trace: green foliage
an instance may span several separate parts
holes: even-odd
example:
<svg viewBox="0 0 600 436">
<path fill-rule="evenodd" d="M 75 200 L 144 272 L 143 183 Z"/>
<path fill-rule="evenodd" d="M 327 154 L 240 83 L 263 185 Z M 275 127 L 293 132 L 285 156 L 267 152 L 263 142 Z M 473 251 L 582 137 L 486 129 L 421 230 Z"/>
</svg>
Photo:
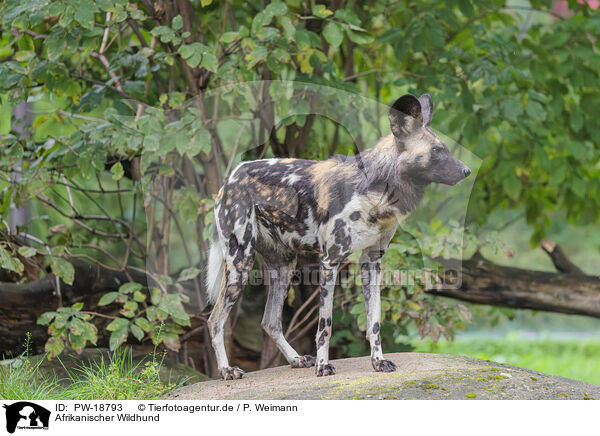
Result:
<svg viewBox="0 0 600 436">
<path fill-rule="evenodd" d="M 104 328 L 110 332 L 109 344 L 110 350 L 115 350 L 128 340 L 130 335 L 140 342 L 148 335 L 155 346 L 163 344 L 171 350 L 178 351 L 180 346 L 179 336 L 183 331 L 181 326 L 190 326 L 190 318 L 183 307 L 181 294 L 164 294 L 157 288 L 146 289 L 139 283 L 128 282 L 122 285 L 117 292 L 110 292 L 103 295 L 98 302 L 99 307 L 114 304 L 121 304 L 119 312 L 122 317 L 99 315 L 112 319 Z M 69 308 L 62 307 L 53 312 L 47 312 L 41 315 L 37 322 L 41 325 L 48 325 L 49 338 L 46 343 L 45 349 L 51 357 L 58 356 L 68 345 L 79 353 L 84 349 L 88 342 L 95 345 L 97 341 L 97 328 L 93 321 L 99 314 L 83 311 L 83 303 L 77 303 Z"/>
<path fill-rule="evenodd" d="M 51 356 L 55 356 L 61 353 L 64 349 L 66 345 L 70 345 L 76 352 L 80 353 L 84 349 L 88 342 L 95 345 L 97 340 L 97 329 L 90 321 L 93 315 L 80 311 L 83 307 L 83 303 L 77 303 L 69 307 L 60 307 L 54 312 L 46 312 L 39 317 L 37 323 L 41 325 L 49 325 L 48 330 L 49 338 L 46 343 L 45 349 Z"/>
<path fill-rule="evenodd" d="M 500 362 L 531 369 L 553 375 L 576 379 L 595 384 L 600 384 L 600 378 L 597 368 L 597 357 L 600 352 L 600 342 L 596 340 L 570 340 L 544 339 L 530 340 L 521 338 L 515 334 L 510 334 L 505 337 L 478 339 L 458 339 L 452 342 L 442 341 L 437 343 L 413 341 L 416 351 L 468 356 Z"/>
</svg>

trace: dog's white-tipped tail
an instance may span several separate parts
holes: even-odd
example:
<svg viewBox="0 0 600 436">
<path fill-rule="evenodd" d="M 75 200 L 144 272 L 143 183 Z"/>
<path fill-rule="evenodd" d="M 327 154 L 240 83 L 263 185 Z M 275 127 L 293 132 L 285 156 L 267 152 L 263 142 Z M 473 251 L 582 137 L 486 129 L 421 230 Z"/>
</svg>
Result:
<svg viewBox="0 0 600 436">
<path fill-rule="evenodd" d="M 214 239 L 211 243 L 207 267 L 206 282 L 206 287 L 209 304 L 214 304 L 219 296 L 222 279 L 224 259 L 222 243 L 219 239 Z"/>
</svg>

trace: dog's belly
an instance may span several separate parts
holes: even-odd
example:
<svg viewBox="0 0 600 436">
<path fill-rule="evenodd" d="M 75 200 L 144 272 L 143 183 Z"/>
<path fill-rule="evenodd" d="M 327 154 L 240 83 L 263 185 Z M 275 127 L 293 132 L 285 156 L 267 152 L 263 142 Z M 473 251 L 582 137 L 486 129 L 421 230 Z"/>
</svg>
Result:
<svg viewBox="0 0 600 436">
<path fill-rule="evenodd" d="M 257 251 L 264 257 L 273 261 L 277 260 L 284 262 L 299 255 L 308 255 L 320 252 L 319 249 L 317 227 L 313 220 L 309 217 L 303 223 L 284 213 L 272 213 L 275 211 L 268 211 L 257 209 Z"/>
</svg>

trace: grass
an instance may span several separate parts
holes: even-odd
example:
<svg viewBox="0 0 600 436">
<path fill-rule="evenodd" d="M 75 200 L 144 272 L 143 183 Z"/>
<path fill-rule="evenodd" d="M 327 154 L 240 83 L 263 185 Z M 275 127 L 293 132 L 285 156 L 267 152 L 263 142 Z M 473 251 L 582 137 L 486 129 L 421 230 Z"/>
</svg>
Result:
<svg viewBox="0 0 600 436">
<path fill-rule="evenodd" d="M 5 400 L 27 399 L 30 400 L 52 400 L 59 399 L 57 396 L 57 388 L 59 385 L 56 379 L 46 378 L 41 378 L 38 372 L 38 368 L 42 361 L 40 360 L 37 364 L 33 364 L 24 356 L 14 360 L 9 364 L 4 364 L 0 365 L 0 399 Z"/>
<path fill-rule="evenodd" d="M 453 342 L 441 340 L 437 343 L 430 341 L 414 341 L 415 351 L 468 356 L 509 364 L 550 374 L 583 381 L 594 384 L 600 385 L 600 340 L 596 339 L 580 340 L 565 340 L 545 339 L 525 340 L 514 334 L 510 334 L 503 338 L 467 339 L 458 339 Z"/>
<path fill-rule="evenodd" d="M 59 380 L 55 377 L 43 376 L 39 370 L 39 366 L 42 360 L 35 364 L 31 363 L 26 354 L 5 364 L 0 364 L 0 400 L 7 400 L 27 399 L 32 400 L 66 400 L 70 399 L 91 400 L 121 400 L 134 399 L 143 400 L 158 399 L 166 393 L 182 385 L 184 381 L 176 384 L 170 383 L 165 384 L 160 378 L 160 367 L 162 362 L 153 355 L 151 360 L 143 364 L 136 365 L 132 363 L 131 352 L 130 348 L 121 348 L 113 352 L 108 360 L 103 359 L 99 362 L 78 367 L 73 369 L 65 368 L 69 375 L 69 380 Z"/>
</svg>

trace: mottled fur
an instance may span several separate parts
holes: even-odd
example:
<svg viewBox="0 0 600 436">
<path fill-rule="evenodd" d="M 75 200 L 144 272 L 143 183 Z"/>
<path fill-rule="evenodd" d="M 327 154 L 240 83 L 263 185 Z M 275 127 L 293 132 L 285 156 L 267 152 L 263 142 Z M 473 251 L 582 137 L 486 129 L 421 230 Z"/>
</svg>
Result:
<svg viewBox="0 0 600 436">
<path fill-rule="evenodd" d="M 401 218 L 413 211 L 422 199 L 426 186 L 431 183 L 456 184 L 471 172 L 463 163 L 451 155 L 441 140 L 427 125 L 431 122 L 433 103 L 427 94 L 418 99 L 410 94 L 397 99 L 389 113 L 392 134 L 383 138 L 372 148 L 354 157 L 339 156 L 323 161 L 296 159 L 266 159 L 241 163 L 234 171 L 217 196 L 213 237 L 209 258 L 207 286 L 210 300 L 215 306 L 209 320 L 210 332 L 222 376 L 226 379 L 243 377 L 242 369 L 229 366 L 224 345 L 224 326 L 230 310 L 246 283 L 257 251 L 263 257 L 268 271 L 269 292 L 262 324 L 293 368 L 316 365 L 317 376 L 335 374 L 335 368 L 329 363 L 328 352 L 332 322 L 333 292 L 339 266 L 350 253 L 361 249 L 361 274 L 367 310 L 367 337 L 371 345 L 371 356 L 374 369 L 378 371 L 393 371 L 396 365 L 383 358 L 380 336 L 380 262 Z M 316 339 L 317 357 L 299 355 L 283 337 L 281 314 L 292 272 L 296 269 L 299 258 L 314 259 L 320 266 L 320 308 Z"/>
</svg>

